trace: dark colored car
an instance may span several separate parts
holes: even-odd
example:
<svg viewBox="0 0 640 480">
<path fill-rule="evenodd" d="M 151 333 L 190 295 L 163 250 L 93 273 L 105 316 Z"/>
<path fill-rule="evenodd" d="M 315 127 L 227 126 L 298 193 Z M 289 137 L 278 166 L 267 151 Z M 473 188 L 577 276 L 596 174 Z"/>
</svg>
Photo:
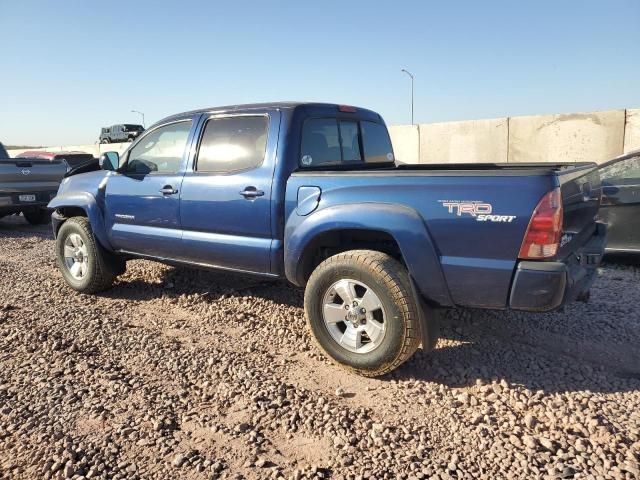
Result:
<svg viewBox="0 0 640 480">
<path fill-rule="evenodd" d="M 96 160 L 91 154 L 85 152 L 79 151 L 51 152 L 43 151 L 26 151 L 16 156 L 16 158 L 35 158 L 52 161 L 62 161 L 67 164 L 70 170 L 71 170 L 91 162 Z"/>
<path fill-rule="evenodd" d="M 640 150 L 636 150 L 605 163 L 599 167 L 602 186 L 602 197 L 599 215 L 601 220 L 608 224 L 608 239 L 606 251 L 612 253 L 640 253 Z"/>
<path fill-rule="evenodd" d="M 145 129 L 142 125 L 134 124 L 119 124 L 108 127 L 102 127 L 99 142 L 104 144 L 111 143 L 133 142 Z"/>
</svg>

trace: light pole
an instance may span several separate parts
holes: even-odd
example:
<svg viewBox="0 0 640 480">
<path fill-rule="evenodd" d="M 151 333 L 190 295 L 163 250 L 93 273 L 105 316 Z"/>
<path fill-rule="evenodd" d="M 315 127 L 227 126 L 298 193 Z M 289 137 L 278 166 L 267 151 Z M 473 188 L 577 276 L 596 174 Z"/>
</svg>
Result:
<svg viewBox="0 0 640 480">
<path fill-rule="evenodd" d="M 411 79 L 411 123 L 413 126 L 414 122 L 414 75 L 405 69 L 401 69 L 401 71 L 407 74 Z"/>
<path fill-rule="evenodd" d="M 141 115 L 142 117 L 143 127 L 146 128 L 145 119 L 144 113 L 136 110 L 131 110 L 132 113 L 137 113 Z"/>
</svg>

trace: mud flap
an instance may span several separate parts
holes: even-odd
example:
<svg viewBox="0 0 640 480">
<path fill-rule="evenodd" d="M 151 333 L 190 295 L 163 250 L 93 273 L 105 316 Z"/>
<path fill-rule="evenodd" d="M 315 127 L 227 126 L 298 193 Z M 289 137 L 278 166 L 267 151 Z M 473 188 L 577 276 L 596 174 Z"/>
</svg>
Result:
<svg viewBox="0 0 640 480">
<path fill-rule="evenodd" d="M 439 309 L 429 306 L 418 292 L 413 278 L 411 278 L 411 285 L 412 293 L 416 301 L 421 329 L 421 349 L 426 352 L 432 351 L 436 346 L 439 336 L 439 326 L 443 313 L 443 309 Z"/>
</svg>

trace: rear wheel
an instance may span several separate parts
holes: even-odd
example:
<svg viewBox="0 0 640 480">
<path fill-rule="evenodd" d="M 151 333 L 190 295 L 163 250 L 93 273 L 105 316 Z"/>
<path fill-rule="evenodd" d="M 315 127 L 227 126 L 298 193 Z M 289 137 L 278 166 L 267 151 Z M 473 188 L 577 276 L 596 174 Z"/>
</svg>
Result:
<svg viewBox="0 0 640 480">
<path fill-rule="evenodd" d="M 67 284 L 72 288 L 83 293 L 94 293 L 109 288 L 117 276 L 125 271 L 125 264 L 124 260 L 106 251 L 96 240 L 92 232 L 91 227 L 87 219 L 83 217 L 72 217 L 61 226 L 56 239 L 56 250 L 58 266 Z"/>
<path fill-rule="evenodd" d="M 22 212 L 24 216 L 28 223 L 32 225 L 41 225 L 50 222 L 51 212 L 46 208 L 36 208 L 38 209 L 24 211 Z"/>
<path fill-rule="evenodd" d="M 409 276 L 405 268 L 396 260 L 384 253 L 367 250 L 354 250 L 338 254 L 327 259 L 316 268 L 309 279 L 305 293 L 305 308 L 309 327 L 320 348 L 330 357 L 341 365 L 366 376 L 378 376 L 390 372 L 412 356 L 420 344 L 422 337 L 417 303 L 412 294 Z"/>
<path fill-rule="evenodd" d="M 106 144 L 110 143 L 109 139 L 108 138 L 104 138 L 99 142 L 102 144 Z"/>
</svg>

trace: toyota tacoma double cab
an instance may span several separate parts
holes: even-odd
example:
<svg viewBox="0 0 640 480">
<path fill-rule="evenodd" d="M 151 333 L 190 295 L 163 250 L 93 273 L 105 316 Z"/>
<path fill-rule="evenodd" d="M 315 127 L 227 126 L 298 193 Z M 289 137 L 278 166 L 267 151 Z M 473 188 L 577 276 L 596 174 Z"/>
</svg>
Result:
<svg viewBox="0 0 640 480">
<path fill-rule="evenodd" d="M 544 312 L 560 308 L 569 301 L 586 299 L 604 250 L 606 227 L 594 220 L 600 204 L 600 178 L 595 164 L 511 164 L 397 165 L 388 132 L 380 114 L 362 108 L 320 103 L 272 103 L 211 108 L 170 116 L 151 127 L 122 154 L 107 152 L 100 160 L 101 169 L 66 177 L 51 204 L 58 265 L 67 284 L 78 292 L 91 293 L 108 288 L 125 269 L 128 259 L 141 258 L 202 268 L 220 269 L 285 280 L 305 289 L 304 304 L 308 327 L 321 349 L 337 363 L 365 376 L 386 374 L 407 360 L 421 345 L 426 351 L 434 347 L 441 309 L 457 306 Z"/>
</svg>

